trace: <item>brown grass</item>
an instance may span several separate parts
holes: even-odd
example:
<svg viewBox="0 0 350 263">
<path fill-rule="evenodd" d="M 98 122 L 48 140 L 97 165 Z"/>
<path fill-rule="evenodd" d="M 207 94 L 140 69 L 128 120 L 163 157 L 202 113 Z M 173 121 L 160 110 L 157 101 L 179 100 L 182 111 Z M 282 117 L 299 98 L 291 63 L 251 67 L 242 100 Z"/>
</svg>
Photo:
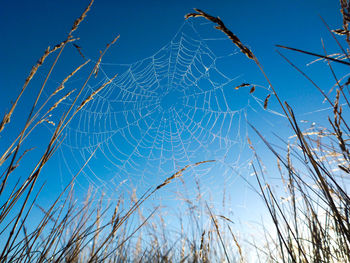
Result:
<svg viewBox="0 0 350 263">
<path fill-rule="evenodd" d="M 284 193 L 276 192 L 269 181 L 261 159 L 258 155 L 251 140 L 247 138 L 249 146 L 256 156 L 252 165 L 258 185 L 256 190 L 264 202 L 273 223 L 275 234 L 265 231 L 266 245 L 262 248 L 257 239 L 246 245 L 233 229 L 234 222 L 229 216 L 216 214 L 217 208 L 210 205 L 203 199 L 199 184 L 197 186 L 197 202 L 184 198 L 188 213 L 179 216 L 180 232 L 175 232 L 165 226 L 167 218 L 160 213 L 158 205 L 145 215 L 142 207 L 147 200 L 174 180 L 181 179 L 188 168 L 215 161 L 203 161 L 187 165 L 171 175 L 158 185 L 151 188 L 138 198 L 135 191 L 131 196 L 131 204 L 126 206 L 124 196 L 119 196 L 118 201 L 106 203 L 103 194 L 90 190 L 83 205 L 75 203 L 74 190 L 75 180 L 94 155 L 98 147 L 53 202 L 47 207 L 39 206 L 38 198 L 44 185 L 36 186 L 43 169 L 60 145 L 64 129 L 78 112 L 94 99 L 95 95 L 111 83 L 114 77 L 103 84 L 85 98 L 80 98 L 91 77 L 97 75 L 104 55 L 117 40 L 119 35 L 101 51 L 97 62 L 93 65 L 84 83 L 77 92 L 67 90 L 65 95 L 58 96 L 69 80 L 77 75 L 82 67 L 89 67 L 89 60 L 78 66 L 63 79 L 61 83 L 41 105 L 39 102 L 48 80 L 64 49 L 76 40 L 73 35 L 84 20 L 92 5 L 92 0 L 83 13 L 74 23 L 66 39 L 53 48 L 48 47 L 30 72 L 15 101 L 0 123 L 0 134 L 5 137 L 12 119 L 16 116 L 16 109 L 22 98 L 24 92 L 48 56 L 56 55 L 31 107 L 23 127 L 12 142 L 0 155 L 1 178 L 0 195 L 0 233 L 1 239 L 0 262 L 219 262 L 248 262 L 254 248 L 261 262 L 350 262 L 350 199 L 346 185 L 350 172 L 349 127 L 346 121 L 349 105 L 348 91 L 349 80 L 337 76 L 331 63 L 350 64 L 345 61 L 349 56 L 346 50 L 350 48 L 348 24 L 349 20 L 349 1 L 340 0 L 344 28 L 333 31 L 344 36 L 345 47 L 339 46 L 343 53 L 341 58 L 326 54 L 322 55 L 283 46 L 278 47 L 303 54 L 315 56 L 327 61 L 336 85 L 334 98 L 324 92 L 300 69 L 285 56 L 281 54 L 290 65 L 309 80 L 322 94 L 331 107 L 328 119 L 329 127 L 312 127 L 303 131 L 292 108 L 280 98 L 253 52 L 244 45 L 237 36 L 230 31 L 221 20 L 198 9 L 193 13 L 186 15 L 186 19 L 202 17 L 216 24 L 216 28 L 221 31 L 250 59 L 254 60 L 270 86 L 294 133 L 293 142 L 286 143 L 284 152 L 273 146 L 256 128 L 252 128 L 278 160 L 276 166 L 284 186 Z M 58 121 L 43 153 L 38 160 L 33 159 L 32 166 L 27 169 L 28 173 L 15 183 L 10 180 L 26 156 L 31 154 L 31 149 L 24 149 L 24 144 L 44 121 L 53 124 L 51 116 L 69 96 L 72 100 L 67 111 L 58 116 Z M 249 87 L 252 94 L 259 86 L 244 83 L 235 88 Z M 37 224 L 28 229 L 29 219 L 35 217 Z M 41 215 L 32 213 L 35 206 L 41 211 Z M 268 108 L 269 94 L 264 101 L 264 108 Z M 207 219 L 200 222 L 199 217 Z M 81 55 L 81 50 L 75 45 Z"/>
</svg>

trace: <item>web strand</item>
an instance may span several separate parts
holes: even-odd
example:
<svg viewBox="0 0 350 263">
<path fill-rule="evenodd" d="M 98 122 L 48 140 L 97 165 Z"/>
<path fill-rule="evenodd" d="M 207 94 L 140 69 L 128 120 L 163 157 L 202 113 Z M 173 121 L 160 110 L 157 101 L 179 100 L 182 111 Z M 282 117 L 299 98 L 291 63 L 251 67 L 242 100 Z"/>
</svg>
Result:
<svg viewBox="0 0 350 263">
<path fill-rule="evenodd" d="M 238 161 L 245 144 L 247 111 L 250 106 L 249 101 L 243 106 L 238 106 L 232 103 L 233 88 L 241 83 L 236 76 L 229 76 L 218 67 L 218 61 L 235 58 L 234 52 L 229 52 L 224 56 L 218 55 L 209 47 L 208 42 L 213 43 L 215 39 L 202 37 L 192 22 L 186 21 L 171 41 L 153 55 L 129 65 L 124 64 L 125 70 L 88 105 L 80 113 L 67 128 L 64 145 L 76 163 L 80 163 L 88 158 L 95 148 L 99 147 L 97 156 L 84 172 L 85 180 L 96 187 L 113 189 L 125 179 L 131 180 L 133 185 L 153 183 L 165 176 L 168 176 L 182 167 L 195 162 L 212 159 L 217 160 L 217 165 L 221 166 L 226 164 L 231 168 L 237 165 L 229 155 L 234 148 Z M 194 176 L 211 173 L 215 169 L 215 165 L 190 169 Z M 101 64 L 101 72 L 104 76 L 101 83 L 109 79 L 103 67 L 110 67 L 114 64 Z M 258 95 L 248 97 L 261 104 L 261 99 Z M 229 174 L 228 170 L 223 174 Z"/>
</svg>

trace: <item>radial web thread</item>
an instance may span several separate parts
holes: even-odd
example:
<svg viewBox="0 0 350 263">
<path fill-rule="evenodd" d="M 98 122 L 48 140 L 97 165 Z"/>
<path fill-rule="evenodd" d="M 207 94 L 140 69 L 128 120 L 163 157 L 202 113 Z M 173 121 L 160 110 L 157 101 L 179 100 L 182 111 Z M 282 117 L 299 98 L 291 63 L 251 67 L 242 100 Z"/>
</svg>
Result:
<svg viewBox="0 0 350 263">
<path fill-rule="evenodd" d="M 195 22 L 186 21 L 170 42 L 153 55 L 129 65 L 120 65 L 121 70 L 117 78 L 100 93 L 76 117 L 67 128 L 62 153 L 66 163 L 74 161 L 78 166 L 83 164 L 98 147 L 97 151 L 77 181 L 86 186 L 90 184 L 112 190 L 122 183 L 151 185 L 155 185 L 186 165 L 205 160 L 216 160 L 216 162 L 192 168 L 187 172 L 189 176 L 207 178 L 217 177 L 231 179 L 237 174 L 239 169 L 247 165 L 250 155 L 246 152 L 247 116 L 249 110 L 256 111 L 256 105 L 262 110 L 263 99 L 270 91 L 260 86 L 260 90 L 251 94 L 234 89 L 245 80 L 236 74 L 240 67 L 235 62 L 239 56 L 226 38 L 206 38 L 201 31 L 202 27 L 209 28 L 206 24 L 196 25 Z M 100 71 L 101 82 L 107 81 L 109 76 L 104 69 L 118 65 L 102 64 Z M 97 85 L 88 87 L 87 94 L 96 89 Z M 222 52 L 225 46 L 229 52 Z M 246 59 L 240 56 L 240 60 Z"/>
</svg>

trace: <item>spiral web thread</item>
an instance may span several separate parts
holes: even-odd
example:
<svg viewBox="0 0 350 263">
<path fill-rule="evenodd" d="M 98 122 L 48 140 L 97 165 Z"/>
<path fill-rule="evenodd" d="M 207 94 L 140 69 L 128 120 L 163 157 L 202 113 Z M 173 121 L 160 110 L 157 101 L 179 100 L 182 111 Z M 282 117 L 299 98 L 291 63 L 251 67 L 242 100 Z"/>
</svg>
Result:
<svg viewBox="0 0 350 263">
<path fill-rule="evenodd" d="M 72 167 L 72 160 L 80 167 L 98 146 L 94 157 L 87 166 L 78 181 L 83 185 L 90 185 L 115 190 L 120 184 L 128 182 L 133 185 L 153 185 L 160 182 L 186 165 L 205 160 L 216 160 L 216 162 L 192 168 L 187 171 L 188 176 L 207 178 L 212 182 L 213 178 L 226 178 L 222 182 L 234 176 L 240 168 L 246 166 L 249 160 L 249 155 L 245 153 L 247 130 L 246 121 L 248 109 L 253 109 L 252 101 L 262 108 L 263 98 L 269 93 L 269 89 L 263 89 L 263 96 L 245 93 L 243 100 L 234 88 L 243 82 L 239 77 L 231 77 L 219 68 L 219 63 L 224 68 L 239 55 L 234 52 L 220 56 L 209 46 L 213 43 L 228 42 L 224 39 L 204 38 L 194 23 L 187 20 L 170 42 L 153 55 L 129 65 L 121 65 L 124 71 L 89 104 L 78 115 L 67 128 L 62 155 L 68 167 Z M 100 72 L 103 76 L 101 83 L 109 80 L 105 68 L 113 65 L 102 65 Z M 88 87 L 87 94 L 96 89 L 97 85 Z"/>
</svg>

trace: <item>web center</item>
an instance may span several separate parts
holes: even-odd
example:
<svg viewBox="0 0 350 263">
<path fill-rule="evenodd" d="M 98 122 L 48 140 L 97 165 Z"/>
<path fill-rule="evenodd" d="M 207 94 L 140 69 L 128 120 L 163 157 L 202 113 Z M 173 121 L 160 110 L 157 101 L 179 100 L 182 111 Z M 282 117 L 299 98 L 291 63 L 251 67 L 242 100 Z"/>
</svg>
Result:
<svg viewBox="0 0 350 263">
<path fill-rule="evenodd" d="M 163 110 L 169 110 L 175 108 L 178 104 L 179 106 L 180 100 L 181 102 L 184 94 L 181 92 L 175 89 L 167 92 L 163 95 L 161 95 L 160 101 L 160 105 Z"/>
</svg>

